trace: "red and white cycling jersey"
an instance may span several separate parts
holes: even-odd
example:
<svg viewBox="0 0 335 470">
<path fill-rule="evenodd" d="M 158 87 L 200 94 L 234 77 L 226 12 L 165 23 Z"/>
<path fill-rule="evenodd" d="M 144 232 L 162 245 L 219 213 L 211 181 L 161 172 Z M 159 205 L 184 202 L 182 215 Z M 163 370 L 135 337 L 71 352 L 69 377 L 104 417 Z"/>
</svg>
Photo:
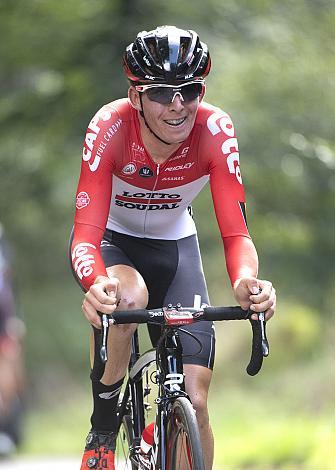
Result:
<svg viewBox="0 0 335 470">
<path fill-rule="evenodd" d="M 217 219 L 222 237 L 242 236 L 249 237 L 244 214 L 244 192 L 239 164 L 238 144 L 231 119 L 224 111 L 203 102 L 199 106 L 194 127 L 190 135 L 164 164 L 156 164 L 146 150 L 141 138 L 138 114 L 126 98 L 108 104 L 99 110 L 88 126 L 83 151 L 83 159 L 76 200 L 75 230 L 72 248 L 73 269 L 86 289 L 92 284 L 97 275 L 106 273 L 100 253 L 100 242 L 106 228 L 137 237 L 176 240 L 196 233 L 196 228 L 187 208 L 209 179 Z"/>
</svg>

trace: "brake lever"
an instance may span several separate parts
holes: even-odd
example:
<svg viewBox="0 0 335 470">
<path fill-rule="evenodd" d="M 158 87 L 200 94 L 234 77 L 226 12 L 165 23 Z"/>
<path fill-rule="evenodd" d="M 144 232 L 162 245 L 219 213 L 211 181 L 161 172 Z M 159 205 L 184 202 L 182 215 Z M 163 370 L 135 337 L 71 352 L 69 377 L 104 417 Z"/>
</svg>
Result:
<svg viewBox="0 0 335 470">
<path fill-rule="evenodd" d="M 107 352 L 107 341 L 108 337 L 109 325 L 108 315 L 106 314 L 102 314 L 101 318 L 102 324 L 101 341 L 100 352 L 100 356 L 101 360 L 104 364 L 106 363 L 108 359 Z"/>
<path fill-rule="evenodd" d="M 258 321 L 260 322 L 261 330 L 261 344 L 263 357 L 267 357 L 269 354 L 269 344 L 266 335 L 266 326 L 265 313 L 261 311 L 258 315 Z M 259 288 L 259 293 L 261 293 L 263 289 Z"/>
<path fill-rule="evenodd" d="M 269 344 L 266 335 L 266 323 L 265 316 L 264 312 L 262 312 L 258 314 L 258 318 L 260 322 L 261 328 L 262 349 L 263 357 L 267 357 L 269 354 Z"/>
</svg>

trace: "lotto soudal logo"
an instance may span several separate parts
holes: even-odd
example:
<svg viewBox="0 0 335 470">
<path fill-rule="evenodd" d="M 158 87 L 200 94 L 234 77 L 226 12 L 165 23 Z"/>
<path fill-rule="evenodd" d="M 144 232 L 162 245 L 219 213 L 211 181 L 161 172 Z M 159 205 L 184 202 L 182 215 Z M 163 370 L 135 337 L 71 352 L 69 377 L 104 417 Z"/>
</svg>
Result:
<svg viewBox="0 0 335 470">
<path fill-rule="evenodd" d="M 186 170 L 192 168 L 192 167 L 194 164 L 194 162 L 190 162 L 183 165 L 179 165 L 171 167 L 168 167 L 164 170 L 166 171 L 173 172 L 171 171 Z"/>
<path fill-rule="evenodd" d="M 147 210 L 155 210 L 174 209 L 179 207 L 179 204 L 182 200 L 180 194 L 174 194 L 159 192 L 141 192 L 131 193 L 127 191 L 123 191 L 123 193 L 116 195 L 115 200 L 115 204 L 120 207 L 124 207 L 128 209 Z"/>
<path fill-rule="evenodd" d="M 81 209 L 88 206 L 90 202 L 90 200 L 89 196 L 87 192 L 82 191 L 77 194 L 76 201 L 76 207 L 77 209 Z"/>
<path fill-rule="evenodd" d="M 134 174 L 136 171 L 136 165 L 132 163 L 128 163 L 122 170 L 122 172 L 123 174 L 128 176 Z"/>
</svg>

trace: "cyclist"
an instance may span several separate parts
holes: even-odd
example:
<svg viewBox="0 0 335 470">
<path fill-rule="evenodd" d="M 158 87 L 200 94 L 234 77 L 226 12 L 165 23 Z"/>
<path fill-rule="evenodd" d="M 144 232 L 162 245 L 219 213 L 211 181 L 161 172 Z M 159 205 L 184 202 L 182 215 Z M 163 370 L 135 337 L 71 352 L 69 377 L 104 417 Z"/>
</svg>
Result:
<svg viewBox="0 0 335 470">
<path fill-rule="evenodd" d="M 161 26 L 152 31 L 142 31 L 126 49 L 123 61 L 125 73 L 129 81 L 128 97 L 107 104 L 101 108 L 89 123 L 84 143 L 82 164 L 76 200 L 76 211 L 71 252 L 73 270 L 85 293 L 82 310 L 94 329 L 91 343 L 93 410 L 91 425 L 80 469 L 97 468 L 114 469 L 113 444 L 116 421 L 115 412 L 129 357 L 131 337 L 137 325 L 112 326 L 109 337 L 109 359 L 105 367 L 101 364 L 97 352 L 101 323 L 98 312 L 111 313 L 116 309 L 151 308 L 177 302 L 192 306 L 195 293 L 200 295 L 203 303 L 209 303 L 199 251 L 195 224 L 189 209 L 191 202 L 209 179 L 217 219 L 223 240 L 226 264 L 236 300 L 244 310 L 250 307 L 255 313 L 265 311 L 267 320 L 274 314 L 276 295 L 271 283 L 257 278 L 258 263 L 256 250 L 247 229 L 244 194 L 239 163 L 238 145 L 231 119 L 224 111 L 204 102 L 205 78 L 210 71 L 211 61 L 207 46 L 199 38 L 196 32 L 169 26 Z M 188 334 L 181 334 L 185 359 L 185 383 L 196 412 L 203 446 L 206 470 L 211 469 L 213 460 L 213 440 L 207 409 L 207 397 L 213 369 L 215 338 L 211 321 L 186 327 L 200 339 L 203 346 L 201 353 L 197 344 Z M 155 331 L 150 331 L 151 337 L 155 342 Z"/>
</svg>

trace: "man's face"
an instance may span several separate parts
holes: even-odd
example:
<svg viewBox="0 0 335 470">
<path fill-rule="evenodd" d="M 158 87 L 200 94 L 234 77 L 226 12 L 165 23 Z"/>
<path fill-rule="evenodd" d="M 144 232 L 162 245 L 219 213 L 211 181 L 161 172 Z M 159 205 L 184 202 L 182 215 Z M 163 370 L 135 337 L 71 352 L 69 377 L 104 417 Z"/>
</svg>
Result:
<svg viewBox="0 0 335 470">
<path fill-rule="evenodd" d="M 166 142 L 173 144 L 181 143 L 187 139 L 193 128 L 197 112 L 204 90 L 204 85 L 200 83 L 193 83 L 174 87 L 158 87 L 144 86 L 141 92 L 141 86 L 133 87 L 129 97 L 136 97 L 137 109 L 142 110 L 147 124 L 151 130 Z"/>
<path fill-rule="evenodd" d="M 150 100 L 144 92 L 142 95 L 142 102 L 145 118 L 150 128 L 165 141 L 172 144 L 182 142 L 186 140 L 190 134 L 194 125 L 199 104 L 199 97 L 189 102 L 182 101 L 180 94 L 176 94 L 172 102 L 168 104 L 162 104 Z"/>
</svg>

